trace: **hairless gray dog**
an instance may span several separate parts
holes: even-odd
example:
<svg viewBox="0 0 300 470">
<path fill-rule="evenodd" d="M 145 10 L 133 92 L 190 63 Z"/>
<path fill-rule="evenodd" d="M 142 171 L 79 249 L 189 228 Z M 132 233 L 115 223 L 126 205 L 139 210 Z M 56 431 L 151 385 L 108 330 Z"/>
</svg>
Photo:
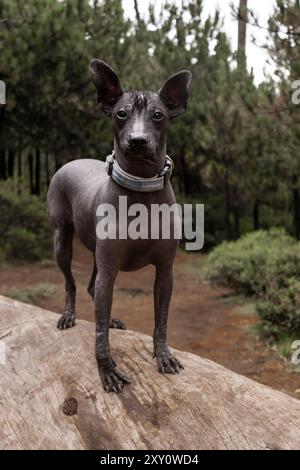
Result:
<svg viewBox="0 0 300 470">
<path fill-rule="evenodd" d="M 71 269 L 73 235 L 74 231 L 85 247 L 94 254 L 94 267 L 88 290 L 94 301 L 96 321 L 96 358 L 101 379 L 104 389 L 109 392 L 120 392 L 129 380 L 117 367 L 111 355 L 109 340 L 109 327 L 126 328 L 122 322 L 111 318 L 111 312 L 114 282 L 119 271 L 133 271 L 150 264 L 155 265 L 156 273 L 154 289 L 155 325 L 153 338 L 154 352 L 160 373 L 178 373 L 182 365 L 171 353 L 166 343 L 168 312 L 173 282 L 172 269 L 178 243 L 175 236 L 165 239 L 160 235 L 157 239 L 120 239 L 99 238 L 96 234 L 97 216 L 96 211 L 100 204 L 111 203 L 119 212 L 119 196 L 127 196 L 129 206 L 140 202 L 150 209 L 152 204 L 166 204 L 171 207 L 175 202 L 175 196 L 168 177 L 169 169 L 166 153 L 166 133 L 169 121 L 186 110 L 191 75 L 190 71 L 181 71 L 169 78 L 158 92 L 138 91 L 124 91 L 116 74 L 107 63 L 94 58 L 90 64 L 90 69 L 97 91 L 98 102 L 103 112 L 111 116 L 114 139 L 114 154 L 108 162 L 108 167 L 101 161 L 86 159 L 75 160 L 65 165 L 53 176 L 48 193 L 48 207 L 49 219 L 54 231 L 54 248 L 58 265 L 65 277 L 66 300 L 64 312 L 56 325 L 62 330 L 75 325 L 75 300 L 76 288 Z M 154 184 L 152 190 L 146 183 Z M 156 186 L 160 180 L 161 187 Z M 170 224 L 174 224 L 173 217 Z"/>
</svg>

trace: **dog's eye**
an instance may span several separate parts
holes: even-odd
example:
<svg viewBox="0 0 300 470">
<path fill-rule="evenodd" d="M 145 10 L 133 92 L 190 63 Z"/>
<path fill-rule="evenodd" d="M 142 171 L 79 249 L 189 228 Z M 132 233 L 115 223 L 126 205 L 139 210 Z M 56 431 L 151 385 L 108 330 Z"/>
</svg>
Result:
<svg viewBox="0 0 300 470">
<path fill-rule="evenodd" d="M 164 115 L 160 112 L 158 112 L 158 111 L 154 113 L 153 116 L 153 120 L 157 121 L 161 121 L 159 120 L 163 119 Z"/>
<path fill-rule="evenodd" d="M 125 111 L 121 110 L 117 112 L 116 115 L 120 120 L 125 120 L 127 117 L 127 113 Z"/>
</svg>

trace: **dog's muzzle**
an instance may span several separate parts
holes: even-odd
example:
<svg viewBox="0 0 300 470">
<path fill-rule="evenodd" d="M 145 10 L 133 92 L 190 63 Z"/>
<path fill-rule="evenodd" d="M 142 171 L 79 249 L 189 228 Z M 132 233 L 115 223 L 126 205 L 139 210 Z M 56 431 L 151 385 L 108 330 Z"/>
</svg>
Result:
<svg viewBox="0 0 300 470">
<path fill-rule="evenodd" d="M 106 163 L 105 168 L 109 176 L 119 185 L 125 188 L 133 191 L 142 192 L 154 192 L 163 189 L 169 180 L 171 176 L 174 165 L 173 161 L 170 157 L 166 155 L 166 159 L 165 164 L 163 168 L 156 176 L 149 178 L 143 178 L 132 175 L 124 171 L 119 165 L 114 156 L 114 152 L 106 157 Z"/>
</svg>

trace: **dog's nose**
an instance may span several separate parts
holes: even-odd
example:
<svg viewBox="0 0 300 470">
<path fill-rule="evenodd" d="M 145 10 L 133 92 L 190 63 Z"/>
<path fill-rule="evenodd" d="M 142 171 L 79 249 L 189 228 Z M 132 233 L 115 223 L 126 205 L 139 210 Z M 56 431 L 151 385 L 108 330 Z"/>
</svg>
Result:
<svg viewBox="0 0 300 470">
<path fill-rule="evenodd" d="M 146 147 L 147 143 L 147 141 L 145 137 L 139 136 L 130 136 L 130 138 L 129 140 L 131 148 L 135 149 L 139 148 L 143 148 Z"/>
</svg>

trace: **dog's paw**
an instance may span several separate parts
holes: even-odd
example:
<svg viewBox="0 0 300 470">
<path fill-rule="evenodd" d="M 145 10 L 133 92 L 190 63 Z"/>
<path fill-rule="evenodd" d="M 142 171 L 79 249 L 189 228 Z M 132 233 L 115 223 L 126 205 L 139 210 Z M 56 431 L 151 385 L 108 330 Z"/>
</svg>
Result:
<svg viewBox="0 0 300 470">
<path fill-rule="evenodd" d="M 168 373 L 168 374 L 172 374 L 179 373 L 180 369 L 184 369 L 183 365 L 180 362 L 180 361 L 169 352 L 158 354 L 156 358 L 159 372 L 163 374 Z"/>
<path fill-rule="evenodd" d="M 121 320 L 112 318 L 110 324 L 110 328 L 112 328 L 126 330 L 126 326 Z"/>
<path fill-rule="evenodd" d="M 106 392 L 111 392 L 118 393 L 122 392 L 123 388 L 125 384 L 129 384 L 131 383 L 127 376 L 125 375 L 116 368 L 114 368 L 111 372 L 105 373 L 101 373 L 101 378 L 103 387 Z"/>
<path fill-rule="evenodd" d="M 73 313 L 65 312 L 58 321 L 57 326 L 58 329 L 61 330 L 67 329 L 75 326 L 75 314 Z"/>
</svg>

